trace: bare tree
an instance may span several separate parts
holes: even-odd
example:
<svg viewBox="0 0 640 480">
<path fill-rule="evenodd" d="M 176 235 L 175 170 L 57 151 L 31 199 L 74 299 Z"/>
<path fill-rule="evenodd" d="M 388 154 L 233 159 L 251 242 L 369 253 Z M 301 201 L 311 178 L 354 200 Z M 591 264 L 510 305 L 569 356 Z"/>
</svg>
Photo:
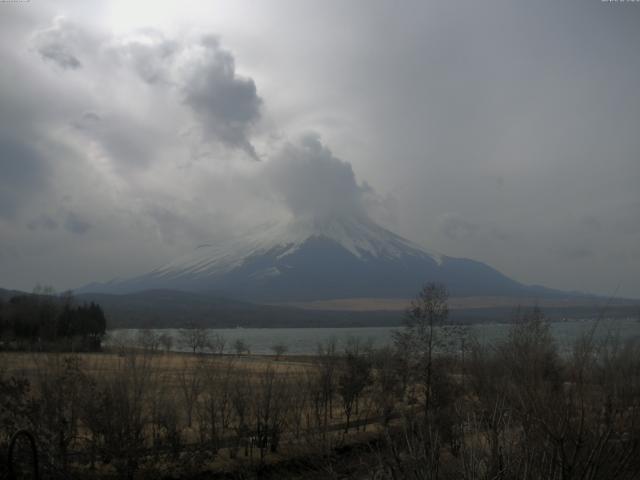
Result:
<svg viewBox="0 0 640 480">
<path fill-rule="evenodd" d="M 392 418 L 397 403 L 402 397 L 403 391 L 402 379 L 399 373 L 401 370 L 398 366 L 398 356 L 390 347 L 386 347 L 374 353 L 373 358 L 373 400 L 378 411 L 383 417 L 383 422 L 384 426 L 388 425 Z"/>
<path fill-rule="evenodd" d="M 159 461 L 162 457 L 162 453 L 169 449 L 170 455 L 174 461 L 178 460 L 183 446 L 182 432 L 180 425 L 178 402 L 176 398 L 175 390 L 164 382 L 159 387 L 158 394 L 150 398 L 151 424 L 149 429 L 149 433 L 156 461 Z"/>
<path fill-rule="evenodd" d="M 250 349 L 247 343 L 242 339 L 237 339 L 234 343 L 234 349 L 237 355 L 239 356 L 245 353 L 249 354 L 250 350 Z"/>
<path fill-rule="evenodd" d="M 304 420 L 310 414 L 312 406 L 310 400 L 311 396 L 308 387 L 309 381 L 304 373 L 299 373 L 290 377 L 289 403 L 288 412 L 288 423 L 291 427 L 296 440 L 300 438 Z M 307 421 L 307 427 L 309 427 L 309 421 Z"/>
<path fill-rule="evenodd" d="M 283 343 L 277 343 L 271 347 L 271 349 L 274 353 L 276 357 L 276 361 L 278 361 L 282 355 L 283 355 L 288 351 L 288 347 Z"/>
<path fill-rule="evenodd" d="M 185 410 L 187 417 L 187 425 L 189 428 L 192 426 L 193 410 L 198 401 L 198 398 L 202 391 L 202 376 L 200 373 L 204 365 L 200 360 L 195 367 L 189 364 L 189 363 L 186 359 L 178 372 L 178 382 L 184 401 Z"/>
<path fill-rule="evenodd" d="M 196 403 L 200 422 L 200 435 L 203 441 L 209 445 L 213 454 L 217 453 L 223 438 L 232 428 L 232 397 L 235 378 L 238 374 L 232 357 L 228 357 L 223 361 L 209 361 L 200 370 L 203 380 L 201 402 Z"/>
<path fill-rule="evenodd" d="M 158 340 L 163 349 L 164 349 L 165 353 L 167 353 L 172 350 L 173 343 L 173 339 L 172 335 L 166 332 L 162 332 L 164 333 L 160 334 Z"/>
<path fill-rule="evenodd" d="M 107 343 L 111 349 L 115 350 L 119 356 L 124 357 L 132 350 L 135 345 L 134 339 L 132 336 L 131 331 L 127 330 L 116 330 L 111 332 L 107 336 Z"/>
<path fill-rule="evenodd" d="M 120 478 L 133 479 L 140 468 L 143 456 L 141 451 L 146 439 L 146 430 L 151 421 L 149 406 L 152 398 L 157 395 L 158 381 L 157 372 L 152 368 L 150 356 L 128 353 L 112 372 L 95 379 L 96 384 L 84 404 L 83 422 L 94 437 L 104 462 L 112 462 L 116 469 Z"/>
<path fill-rule="evenodd" d="M 358 414 L 359 400 L 364 390 L 371 382 L 371 358 L 361 351 L 359 342 L 352 340 L 348 344 L 342 363 L 338 378 L 338 385 L 337 390 L 342 400 L 343 410 L 346 418 L 345 433 L 348 433 L 353 412 Z"/>
<path fill-rule="evenodd" d="M 154 330 L 150 329 L 138 329 L 136 336 L 136 343 L 139 347 L 152 353 L 157 352 L 160 346 L 160 336 Z"/>
<path fill-rule="evenodd" d="M 331 338 L 325 342 L 319 343 L 318 348 L 317 355 L 315 360 L 318 371 L 317 380 L 319 385 L 320 401 L 322 408 L 321 432 L 324 445 L 326 449 L 327 434 L 329 418 L 333 418 L 333 398 L 335 394 L 336 388 L 337 354 L 337 344 L 335 338 Z"/>
<path fill-rule="evenodd" d="M 406 351 L 409 355 L 411 363 L 410 367 L 411 371 L 417 372 L 417 379 L 423 389 L 423 406 L 425 418 L 425 422 L 429 422 L 429 417 L 432 399 L 433 362 L 434 352 L 439 340 L 437 336 L 437 327 L 442 325 L 448 317 L 448 294 L 446 289 L 443 285 L 432 283 L 427 283 L 412 302 L 405 315 L 404 330 L 395 333 L 394 339 L 398 349 Z"/>
<path fill-rule="evenodd" d="M 213 333 L 215 334 L 210 335 L 210 339 L 209 341 L 210 347 L 213 353 L 219 355 L 223 355 L 226 345 L 226 340 L 223 335 L 218 333 Z"/>
<path fill-rule="evenodd" d="M 254 420 L 254 432 L 260 455 L 260 461 L 264 460 L 266 451 L 269 447 L 274 454 L 278 448 L 282 432 L 288 404 L 287 397 L 287 386 L 284 375 L 277 373 L 270 364 L 266 369 L 259 373 L 252 397 L 252 409 Z"/>
<path fill-rule="evenodd" d="M 201 353 L 205 350 L 211 348 L 211 343 L 208 330 L 194 324 L 190 324 L 179 331 L 180 342 L 183 347 L 187 348 L 195 354 L 197 353 Z"/>
<path fill-rule="evenodd" d="M 231 456 L 235 457 L 239 448 L 243 445 L 245 446 L 245 455 L 249 455 L 250 437 L 251 434 L 249 425 L 250 405 L 250 401 L 252 394 L 249 372 L 244 369 L 237 369 L 233 381 L 231 399 L 231 403 L 234 416 L 234 424 L 237 442 L 231 449 Z"/>
<path fill-rule="evenodd" d="M 55 355 L 46 355 L 46 361 L 43 365 L 38 363 L 42 360 L 35 356 L 37 367 L 37 380 L 36 384 L 40 397 L 38 401 L 37 427 L 40 433 L 41 441 L 48 443 L 49 450 L 54 452 L 54 460 L 61 469 L 66 469 L 67 451 L 76 439 L 79 429 L 83 401 L 87 390 L 91 386 L 91 381 L 82 370 L 82 361 L 78 355 L 61 356 Z"/>
</svg>

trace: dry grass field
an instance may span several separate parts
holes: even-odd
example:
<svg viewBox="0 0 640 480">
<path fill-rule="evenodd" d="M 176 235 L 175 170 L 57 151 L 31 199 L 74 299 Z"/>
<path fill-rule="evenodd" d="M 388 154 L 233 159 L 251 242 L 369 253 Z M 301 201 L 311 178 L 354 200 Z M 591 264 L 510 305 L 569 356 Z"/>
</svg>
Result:
<svg viewBox="0 0 640 480">
<path fill-rule="evenodd" d="M 275 356 L 265 355 L 228 355 L 220 356 L 172 352 L 147 355 L 142 352 L 138 352 L 149 362 L 149 366 L 154 372 L 171 375 L 186 369 L 192 369 L 204 362 L 213 368 L 231 363 L 242 370 L 252 372 L 259 372 L 268 367 L 278 372 L 299 373 L 307 371 L 312 361 L 312 357 L 283 356 L 277 360 Z M 59 364 L 62 359 L 72 354 L 66 353 L 44 352 L 6 352 L 0 352 L 0 369 L 7 375 L 15 375 L 33 378 L 39 370 Z M 117 353 L 103 352 L 73 354 L 83 366 L 83 370 L 90 374 L 102 375 L 117 371 L 121 369 L 127 357 Z"/>
<path fill-rule="evenodd" d="M 337 370 L 331 365 L 330 378 L 323 377 L 316 359 L 309 357 L 186 354 L 182 353 L 153 353 L 136 349 L 125 352 L 83 353 L 20 352 L 0 352 L 0 372 L 4 380 L 10 383 L 11 379 L 26 380 L 29 385 L 21 401 L 35 407 L 34 415 L 39 417 L 29 430 L 42 430 L 39 435 L 51 465 L 62 466 L 87 475 L 128 476 L 133 471 L 153 471 L 161 465 L 168 471 L 175 469 L 175 462 L 198 463 L 198 469 L 241 470 L 259 461 L 260 465 L 272 465 L 294 458 L 308 458 L 335 445 L 361 441 L 373 432 L 365 433 L 367 417 L 375 415 L 371 402 L 361 399 L 359 413 L 348 416 L 353 426 L 347 429 L 345 413 L 337 397 Z M 91 453 L 99 443 L 102 454 L 94 458 Z M 61 436 L 67 440 L 59 444 L 56 436 Z"/>
<path fill-rule="evenodd" d="M 340 353 L 333 344 L 320 345 L 314 357 L 163 353 L 139 348 L 99 353 L 54 353 L 0 352 L 0 449 L 6 449 L 12 433 L 23 428 L 36 435 L 42 468 L 47 478 L 233 478 L 244 479 L 315 478 L 483 480 L 495 479 L 634 480 L 640 477 L 640 342 L 621 343 L 614 338 L 596 342 L 589 334 L 576 341 L 571 356 L 560 356 L 547 324 L 535 315 L 513 324 L 507 337 L 491 347 L 470 342 L 464 354 L 432 355 L 435 343 L 444 340 L 427 325 L 407 327 L 392 349 L 374 350 L 356 342 Z"/>
</svg>

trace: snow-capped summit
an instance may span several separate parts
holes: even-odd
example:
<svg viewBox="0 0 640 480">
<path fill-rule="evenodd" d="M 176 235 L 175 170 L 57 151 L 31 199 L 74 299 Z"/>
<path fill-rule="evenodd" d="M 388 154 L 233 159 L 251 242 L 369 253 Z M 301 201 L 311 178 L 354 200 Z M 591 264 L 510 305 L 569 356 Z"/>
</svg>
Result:
<svg viewBox="0 0 640 480">
<path fill-rule="evenodd" d="M 425 282 L 434 281 L 445 283 L 453 295 L 521 295 L 526 288 L 485 264 L 472 260 L 454 258 L 432 253 L 378 225 L 365 216 L 357 215 L 344 216 L 334 215 L 330 217 L 299 217 L 287 223 L 262 227 L 260 231 L 233 241 L 201 245 L 193 251 L 147 274 L 126 280 L 120 280 L 84 287 L 84 291 L 123 293 L 152 289 L 173 289 L 203 292 L 216 292 L 256 301 L 276 301 L 313 300 L 358 297 L 411 297 Z"/>
<path fill-rule="evenodd" d="M 371 258 L 399 258 L 410 253 L 417 256 L 427 255 L 437 262 L 442 262 L 439 255 L 428 253 L 419 246 L 381 227 L 365 217 L 354 219 L 338 217 L 322 220 L 312 217 L 295 219 L 288 222 L 264 225 L 257 231 L 241 240 L 237 239 L 217 244 L 206 244 L 198 246 L 195 250 L 155 271 L 159 275 L 206 274 L 225 272 L 241 265 L 247 258 L 277 251 L 276 259 L 280 260 L 297 251 L 310 239 L 324 239 L 337 244 L 359 259 Z"/>
</svg>

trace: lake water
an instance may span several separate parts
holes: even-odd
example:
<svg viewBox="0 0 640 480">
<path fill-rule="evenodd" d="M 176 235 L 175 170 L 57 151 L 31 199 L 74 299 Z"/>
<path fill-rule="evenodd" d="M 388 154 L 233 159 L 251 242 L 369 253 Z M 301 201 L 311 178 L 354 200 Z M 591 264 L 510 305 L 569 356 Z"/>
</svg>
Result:
<svg viewBox="0 0 640 480">
<path fill-rule="evenodd" d="M 360 327 L 356 328 L 254 328 L 212 329 L 211 333 L 224 336 L 229 353 L 233 351 L 233 343 L 240 338 L 250 347 L 251 354 L 272 354 L 272 346 L 283 343 L 288 349 L 287 354 L 300 355 L 316 353 L 318 344 L 333 339 L 337 342 L 339 351 L 351 337 L 370 342 L 376 347 L 388 346 L 393 342 L 392 332 L 400 327 Z M 561 351 L 569 351 L 575 339 L 585 332 L 590 331 L 595 327 L 595 337 L 600 340 L 610 335 L 616 336 L 623 341 L 640 337 L 640 322 L 635 319 L 616 319 L 597 322 L 593 320 L 559 322 L 551 324 L 551 331 Z M 470 326 L 470 334 L 483 344 L 495 343 L 506 337 L 510 328 L 509 324 L 480 324 Z M 133 341 L 139 333 L 137 329 L 120 329 L 111 331 L 105 344 L 112 344 L 116 341 Z M 174 351 L 188 351 L 188 349 L 179 344 L 179 329 L 174 329 L 154 330 L 158 333 L 170 333 L 174 338 Z"/>
</svg>

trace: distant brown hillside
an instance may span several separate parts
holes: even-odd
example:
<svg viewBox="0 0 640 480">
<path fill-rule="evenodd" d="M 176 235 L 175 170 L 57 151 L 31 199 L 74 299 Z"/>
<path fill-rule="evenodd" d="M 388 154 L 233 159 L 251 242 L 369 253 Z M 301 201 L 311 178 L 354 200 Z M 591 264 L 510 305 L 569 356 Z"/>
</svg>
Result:
<svg viewBox="0 0 640 480">
<path fill-rule="evenodd" d="M 471 296 L 469 297 L 450 297 L 449 304 L 451 309 L 501 308 L 508 307 L 530 307 L 536 305 L 542 307 L 602 307 L 607 304 L 617 306 L 640 305 L 640 301 L 626 300 L 627 299 L 607 301 L 601 298 L 570 297 L 564 298 L 551 298 L 541 299 L 529 297 Z M 403 311 L 408 305 L 411 299 L 401 298 L 348 298 L 344 299 L 323 300 L 304 302 L 293 302 L 281 303 L 277 305 L 301 308 L 311 310 L 338 311 Z"/>
</svg>

